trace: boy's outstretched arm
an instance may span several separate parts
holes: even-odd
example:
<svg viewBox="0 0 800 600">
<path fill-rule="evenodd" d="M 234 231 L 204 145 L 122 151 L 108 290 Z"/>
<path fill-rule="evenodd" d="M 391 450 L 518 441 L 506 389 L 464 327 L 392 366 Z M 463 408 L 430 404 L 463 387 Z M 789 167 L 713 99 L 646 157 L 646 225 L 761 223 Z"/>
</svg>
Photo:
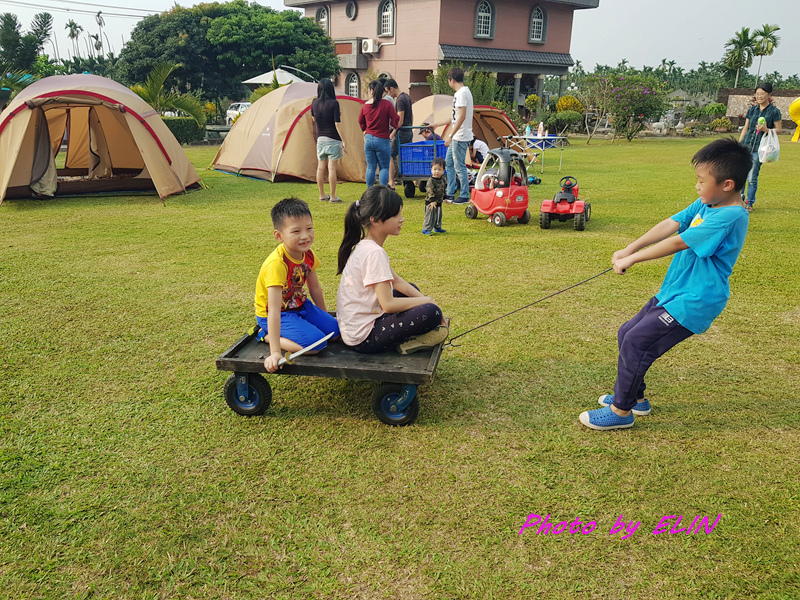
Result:
<svg viewBox="0 0 800 600">
<path fill-rule="evenodd" d="M 282 297 L 282 286 L 270 286 L 268 289 L 268 310 L 267 314 L 268 322 L 268 340 L 270 348 L 270 355 L 265 359 L 264 364 L 267 371 L 271 373 L 278 369 L 278 363 L 282 357 L 281 346 L 281 319 Z"/>
<path fill-rule="evenodd" d="M 316 272 L 312 271 L 307 275 L 306 281 L 310 295 L 315 305 L 323 311 L 327 312 L 320 282 Z"/>
<path fill-rule="evenodd" d="M 656 225 L 645 234 L 630 244 L 625 248 L 614 253 L 612 257 L 612 263 L 615 273 L 622 274 L 634 264 L 645 261 L 668 256 L 688 247 L 679 236 L 673 236 L 678 232 L 680 227 L 679 223 L 669 218 Z"/>
</svg>

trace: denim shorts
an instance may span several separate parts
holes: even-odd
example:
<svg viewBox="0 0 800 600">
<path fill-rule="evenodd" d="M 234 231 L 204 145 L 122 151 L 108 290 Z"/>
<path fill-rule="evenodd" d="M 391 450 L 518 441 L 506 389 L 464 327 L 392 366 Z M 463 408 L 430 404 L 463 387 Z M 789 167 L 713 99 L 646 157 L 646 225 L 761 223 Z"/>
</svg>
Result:
<svg viewBox="0 0 800 600">
<path fill-rule="evenodd" d="M 319 160 L 324 160 L 329 159 L 335 161 L 341 159 L 343 155 L 342 150 L 342 142 L 325 136 L 320 136 L 317 141 L 317 156 Z"/>
</svg>

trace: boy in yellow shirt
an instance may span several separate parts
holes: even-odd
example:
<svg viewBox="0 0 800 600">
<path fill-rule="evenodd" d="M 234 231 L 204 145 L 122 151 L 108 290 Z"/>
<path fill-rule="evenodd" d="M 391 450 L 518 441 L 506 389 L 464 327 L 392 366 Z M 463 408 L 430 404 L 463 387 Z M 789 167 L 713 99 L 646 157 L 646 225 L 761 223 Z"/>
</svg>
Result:
<svg viewBox="0 0 800 600">
<path fill-rule="evenodd" d="M 281 349 L 295 352 L 331 333 L 338 338 L 339 330 L 336 318 L 326 312 L 322 289 L 316 271 L 320 263 L 310 248 L 314 239 L 313 221 L 308 204 L 297 198 L 287 198 L 277 203 L 271 210 L 275 239 L 280 243 L 264 262 L 260 270 L 256 285 L 255 300 L 256 319 L 261 329 L 258 335 L 261 341 L 267 341 L 270 346 L 270 354 L 263 363 L 268 372 L 275 372 L 282 357 Z M 327 347 L 324 343 L 308 354 L 314 354 Z M 305 291 L 306 286 L 313 302 L 309 301 Z"/>
</svg>

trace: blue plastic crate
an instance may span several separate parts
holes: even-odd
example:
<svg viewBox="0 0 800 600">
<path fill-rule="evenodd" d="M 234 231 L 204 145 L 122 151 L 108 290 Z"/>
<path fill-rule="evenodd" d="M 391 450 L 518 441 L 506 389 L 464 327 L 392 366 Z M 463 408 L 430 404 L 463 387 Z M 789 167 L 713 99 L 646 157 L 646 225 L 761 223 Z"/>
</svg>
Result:
<svg viewBox="0 0 800 600">
<path fill-rule="evenodd" d="M 431 163 L 434 157 L 445 157 L 447 149 L 443 140 L 424 141 L 400 145 L 400 168 L 403 176 L 430 176 Z"/>
</svg>

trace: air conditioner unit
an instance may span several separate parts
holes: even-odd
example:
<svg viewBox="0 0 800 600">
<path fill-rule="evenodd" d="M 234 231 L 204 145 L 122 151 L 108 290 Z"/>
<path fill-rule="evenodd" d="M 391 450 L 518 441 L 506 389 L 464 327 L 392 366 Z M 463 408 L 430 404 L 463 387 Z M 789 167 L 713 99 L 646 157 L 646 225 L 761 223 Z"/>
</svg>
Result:
<svg viewBox="0 0 800 600">
<path fill-rule="evenodd" d="M 362 53 L 366 54 L 370 54 L 377 53 L 380 47 L 378 40 L 374 39 L 363 39 L 361 43 L 361 49 Z"/>
</svg>

